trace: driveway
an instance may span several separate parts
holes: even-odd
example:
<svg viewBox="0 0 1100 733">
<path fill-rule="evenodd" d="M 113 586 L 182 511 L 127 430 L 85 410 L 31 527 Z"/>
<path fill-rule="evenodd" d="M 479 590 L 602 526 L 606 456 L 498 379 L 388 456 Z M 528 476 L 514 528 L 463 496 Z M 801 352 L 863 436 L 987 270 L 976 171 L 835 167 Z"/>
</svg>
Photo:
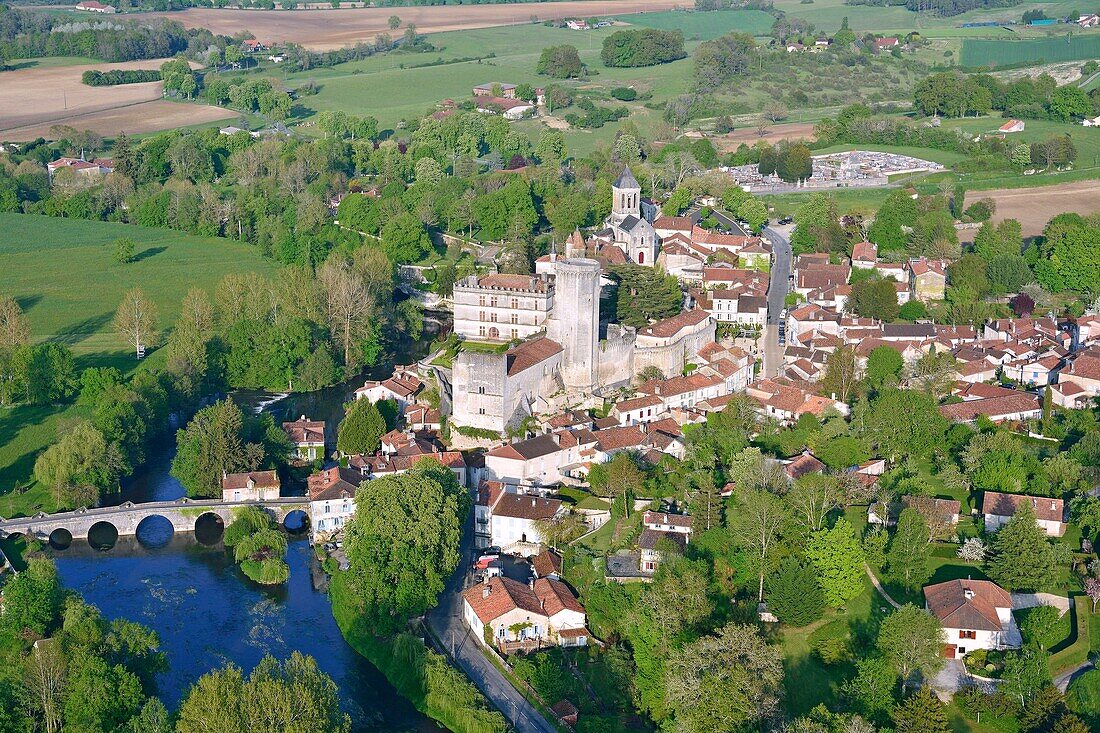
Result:
<svg viewBox="0 0 1100 733">
<path fill-rule="evenodd" d="M 789 284 L 792 256 L 791 247 L 788 239 L 789 228 L 766 227 L 763 234 L 771 241 L 775 256 L 772 265 L 768 294 L 767 325 L 763 333 L 764 345 L 763 350 L 764 354 L 763 377 L 770 378 L 776 376 L 782 363 L 784 349 L 779 343 L 778 332 Z"/>
<path fill-rule="evenodd" d="M 1064 615 L 1070 610 L 1070 600 L 1068 597 L 1047 593 L 1011 593 L 1012 610 L 1020 610 L 1045 605 L 1053 606 L 1059 610 L 1059 617 Z"/>
<path fill-rule="evenodd" d="M 461 556 L 458 568 L 450 579 L 437 607 L 428 614 L 428 621 L 434 633 L 450 654 L 455 664 L 508 719 L 518 733 L 557 733 L 556 729 L 524 698 L 486 657 L 479 640 L 475 638 L 462 617 L 462 591 L 468 582 L 471 563 L 474 558 L 473 541 L 474 533 L 472 509 L 467 519 L 460 550 Z"/>
</svg>

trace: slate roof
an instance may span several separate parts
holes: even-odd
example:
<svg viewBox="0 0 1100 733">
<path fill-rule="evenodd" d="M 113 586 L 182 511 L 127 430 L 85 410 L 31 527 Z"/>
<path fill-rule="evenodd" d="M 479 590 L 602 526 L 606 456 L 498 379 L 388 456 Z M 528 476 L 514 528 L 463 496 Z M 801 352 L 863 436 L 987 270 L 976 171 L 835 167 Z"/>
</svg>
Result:
<svg viewBox="0 0 1100 733">
<path fill-rule="evenodd" d="M 614 187 L 619 188 L 628 188 L 640 189 L 640 185 L 633 175 L 628 165 L 627 164 L 613 184 Z"/>
</svg>

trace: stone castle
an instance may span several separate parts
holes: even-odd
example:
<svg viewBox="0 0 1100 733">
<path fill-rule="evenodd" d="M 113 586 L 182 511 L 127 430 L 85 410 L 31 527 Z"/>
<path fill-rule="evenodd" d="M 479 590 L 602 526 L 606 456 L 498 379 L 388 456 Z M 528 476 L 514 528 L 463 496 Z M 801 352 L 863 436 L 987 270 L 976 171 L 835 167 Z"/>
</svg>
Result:
<svg viewBox="0 0 1100 733">
<path fill-rule="evenodd" d="M 528 416 L 558 411 L 568 406 L 599 404 L 604 396 L 629 383 L 641 370 L 653 365 L 666 374 L 678 374 L 702 346 L 714 340 L 715 324 L 705 311 L 688 311 L 640 330 L 614 323 L 601 324 L 599 315 L 602 286 L 602 262 L 580 256 L 552 257 L 538 276 L 492 274 L 468 278 L 455 286 L 455 331 L 466 340 L 502 343 L 521 338 L 523 342 L 506 351 L 462 349 L 449 372 L 439 376 L 454 425 L 501 432 L 517 425 Z M 640 215 L 640 188 L 627 168 L 613 185 L 614 205 L 607 229 L 634 264 L 653 265 L 659 246 L 652 225 Z"/>
</svg>

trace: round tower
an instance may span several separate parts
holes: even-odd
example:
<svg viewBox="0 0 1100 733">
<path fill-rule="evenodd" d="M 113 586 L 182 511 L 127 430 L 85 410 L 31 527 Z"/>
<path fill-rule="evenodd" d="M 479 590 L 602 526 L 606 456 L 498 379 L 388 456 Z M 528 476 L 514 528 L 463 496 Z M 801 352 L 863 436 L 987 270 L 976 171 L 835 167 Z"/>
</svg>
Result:
<svg viewBox="0 0 1100 733">
<path fill-rule="evenodd" d="M 561 374 L 566 388 L 589 391 L 595 388 L 598 376 L 599 314 L 600 288 L 600 263 L 594 260 L 577 258 L 557 261 L 555 268 L 554 326 L 548 335 L 563 347 Z"/>
</svg>

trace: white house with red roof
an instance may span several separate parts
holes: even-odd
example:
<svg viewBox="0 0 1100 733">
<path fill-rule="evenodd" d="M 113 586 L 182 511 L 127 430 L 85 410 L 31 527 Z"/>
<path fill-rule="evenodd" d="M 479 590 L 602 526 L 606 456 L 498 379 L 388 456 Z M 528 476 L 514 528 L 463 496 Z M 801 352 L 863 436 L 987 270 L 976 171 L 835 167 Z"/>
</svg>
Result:
<svg viewBox="0 0 1100 733">
<path fill-rule="evenodd" d="M 526 584 L 504 576 L 495 576 L 463 592 L 463 618 L 475 638 L 484 644 L 495 646 L 505 654 L 519 650 L 528 651 L 546 646 L 574 647 L 587 645 L 590 634 L 586 627 L 586 612 L 568 587 L 560 580 L 543 577 Z"/>
<path fill-rule="evenodd" d="M 325 421 L 308 420 L 303 414 L 298 420 L 291 422 L 283 422 L 282 427 L 294 448 L 293 455 L 296 459 L 311 461 L 325 458 Z"/>
<path fill-rule="evenodd" d="M 960 658 L 976 650 L 1019 648 L 1023 640 L 1012 614 L 1012 599 L 1009 593 L 991 581 L 967 579 L 959 579 L 924 587 L 925 609 L 938 619 L 943 628 L 944 642 L 944 656 L 950 659 Z"/>
<path fill-rule="evenodd" d="M 476 530 L 489 538 L 487 544 L 498 546 L 504 551 L 530 556 L 539 553 L 539 547 L 545 540 L 539 527 L 540 522 L 550 521 L 567 514 L 569 510 L 560 499 L 542 497 L 535 493 L 522 493 L 520 488 L 491 480 L 483 483 L 475 507 Z"/>
<path fill-rule="evenodd" d="M 360 486 L 370 479 L 360 470 L 336 466 L 312 474 L 307 479 L 307 488 L 310 505 L 311 528 L 315 537 L 326 537 L 341 530 L 354 514 L 355 510 L 354 498 Z"/>
<path fill-rule="evenodd" d="M 1012 133 L 1023 132 L 1025 128 L 1025 123 L 1021 120 L 1015 119 L 1011 119 L 1002 124 L 997 130 L 1002 133 Z"/>
<path fill-rule="evenodd" d="M 117 12 L 115 7 L 98 2 L 98 0 L 82 0 L 75 5 L 75 10 L 100 13 L 105 14 L 112 14 Z"/>
<path fill-rule="evenodd" d="M 373 402 L 388 400 L 394 400 L 402 411 L 409 404 L 415 401 L 416 395 L 420 392 L 424 384 L 411 366 L 397 366 L 392 376 L 384 380 L 367 380 L 362 387 L 355 390 L 354 394 L 356 399 L 367 399 Z"/>
<path fill-rule="evenodd" d="M 1050 537 L 1062 537 L 1066 531 L 1064 501 L 1060 498 L 1042 497 L 986 491 L 983 495 L 981 512 L 984 518 L 986 531 L 997 531 L 1011 520 L 1023 503 L 1030 503 L 1034 512 L 1038 524 Z"/>
<path fill-rule="evenodd" d="M 113 172 L 114 168 L 113 161 L 104 161 L 90 162 L 82 158 L 62 157 L 47 163 L 48 176 L 51 181 L 60 170 L 71 170 L 75 175 L 87 178 L 97 178 Z"/>
</svg>

